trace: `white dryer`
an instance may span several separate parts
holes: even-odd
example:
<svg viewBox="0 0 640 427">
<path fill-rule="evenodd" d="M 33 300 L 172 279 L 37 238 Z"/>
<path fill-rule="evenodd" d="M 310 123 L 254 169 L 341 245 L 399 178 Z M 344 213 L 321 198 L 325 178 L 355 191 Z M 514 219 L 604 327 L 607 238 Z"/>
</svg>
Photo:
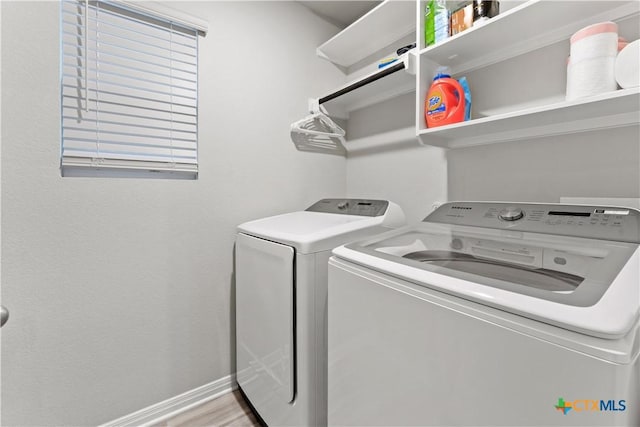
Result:
<svg viewBox="0 0 640 427">
<path fill-rule="evenodd" d="M 460 202 L 444 204 L 417 226 L 406 227 L 335 249 L 329 264 L 328 425 L 432 425 L 451 426 L 640 425 L 640 249 L 640 212 L 629 208 L 545 204 Z"/>
<path fill-rule="evenodd" d="M 327 263 L 332 249 L 339 245 L 405 224 L 404 213 L 395 203 L 380 200 L 344 199 L 323 199 L 305 210 L 248 222 L 239 226 L 236 244 L 236 344 L 237 381 L 241 389 L 257 413 L 267 425 L 326 426 L 326 363 Z"/>
</svg>

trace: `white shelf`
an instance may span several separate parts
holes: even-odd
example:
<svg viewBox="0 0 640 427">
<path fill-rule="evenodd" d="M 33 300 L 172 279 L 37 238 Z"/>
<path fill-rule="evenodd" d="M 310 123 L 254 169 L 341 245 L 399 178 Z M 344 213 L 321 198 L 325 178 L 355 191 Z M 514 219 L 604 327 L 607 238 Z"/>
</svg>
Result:
<svg viewBox="0 0 640 427">
<path fill-rule="evenodd" d="M 397 61 L 383 68 L 361 77 L 356 80 L 344 85 L 324 97 L 337 95 L 334 99 L 322 102 L 323 97 L 319 97 L 320 104 L 326 107 L 330 113 L 334 113 L 337 116 L 345 116 L 348 112 L 381 102 L 403 94 L 414 92 L 416 83 L 415 70 L 415 56 L 409 53 Z M 388 75 L 384 75 L 395 68 L 403 68 Z M 371 82 L 367 81 L 378 78 Z M 344 91 L 348 92 L 339 94 Z"/>
<path fill-rule="evenodd" d="M 562 102 L 541 107 L 532 108 L 420 131 L 418 135 L 422 144 L 450 148 L 459 148 L 471 146 L 573 133 L 624 126 L 640 126 L 640 88 L 633 88 L 568 102 Z"/>
<path fill-rule="evenodd" d="M 532 0 L 507 11 L 489 20 L 485 25 L 475 26 L 440 43 L 421 50 L 420 56 L 441 65 L 451 66 L 453 74 L 458 74 L 505 60 L 562 40 L 566 40 L 579 29 L 596 22 L 610 20 L 614 21 L 639 13 L 640 5 L 637 1 L 600 1 L 596 2 L 586 1 L 562 1 Z"/>
<path fill-rule="evenodd" d="M 414 32 L 416 24 L 416 1 L 398 0 L 386 0 L 329 40 L 317 48 L 317 55 L 339 65 L 348 67 L 396 41 Z"/>
</svg>

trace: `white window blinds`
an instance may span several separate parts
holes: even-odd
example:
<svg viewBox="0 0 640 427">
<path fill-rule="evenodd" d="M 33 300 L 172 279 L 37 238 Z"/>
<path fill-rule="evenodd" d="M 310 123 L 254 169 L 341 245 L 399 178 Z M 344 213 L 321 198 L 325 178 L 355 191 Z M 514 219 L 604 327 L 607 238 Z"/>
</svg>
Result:
<svg viewBox="0 0 640 427">
<path fill-rule="evenodd" d="M 167 173 L 180 178 L 196 178 L 198 170 L 198 30 L 137 12 L 114 2 L 100 1 L 66 0 L 61 3 L 61 63 L 62 143 L 61 166 L 63 176 L 114 174 L 120 176 L 156 173 Z"/>
</svg>

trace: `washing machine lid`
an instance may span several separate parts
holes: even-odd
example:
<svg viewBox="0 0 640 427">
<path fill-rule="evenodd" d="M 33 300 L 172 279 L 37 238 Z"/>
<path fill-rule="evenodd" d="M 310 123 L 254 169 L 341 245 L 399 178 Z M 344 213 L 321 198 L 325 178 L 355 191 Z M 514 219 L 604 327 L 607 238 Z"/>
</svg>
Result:
<svg viewBox="0 0 640 427">
<path fill-rule="evenodd" d="M 305 211 L 293 212 L 261 219 L 244 223 L 237 227 L 239 232 L 292 246 L 300 253 L 314 253 L 329 250 L 347 242 L 356 240 L 372 233 L 386 231 L 385 227 L 396 227 L 404 224 L 404 215 L 401 209 L 394 203 L 384 200 L 346 199 L 324 199 L 315 203 Z"/>
<path fill-rule="evenodd" d="M 444 204 L 419 224 L 339 248 L 334 251 L 337 256 L 428 287 L 573 330 L 601 337 L 621 337 L 632 327 L 640 315 L 640 267 L 639 234 L 640 212 L 631 209 L 587 206 L 487 203 L 458 203 Z"/>
</svg>

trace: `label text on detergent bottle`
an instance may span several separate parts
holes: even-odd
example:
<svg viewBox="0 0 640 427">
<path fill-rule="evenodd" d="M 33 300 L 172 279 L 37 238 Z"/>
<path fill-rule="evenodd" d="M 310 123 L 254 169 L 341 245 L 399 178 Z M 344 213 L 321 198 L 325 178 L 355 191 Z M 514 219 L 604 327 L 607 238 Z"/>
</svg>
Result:
<svg viewBox="0 0 640 427">
<path fill-rule="evenodd" d="M 439 92 L 434 92 L 431 97 L 429 97 L 428 101 L 427 114 L 430 115 L 441 113 L 444 113 L 446 110 L 446 106 L 443 102 L 442 94 Z"/>
</svg>

